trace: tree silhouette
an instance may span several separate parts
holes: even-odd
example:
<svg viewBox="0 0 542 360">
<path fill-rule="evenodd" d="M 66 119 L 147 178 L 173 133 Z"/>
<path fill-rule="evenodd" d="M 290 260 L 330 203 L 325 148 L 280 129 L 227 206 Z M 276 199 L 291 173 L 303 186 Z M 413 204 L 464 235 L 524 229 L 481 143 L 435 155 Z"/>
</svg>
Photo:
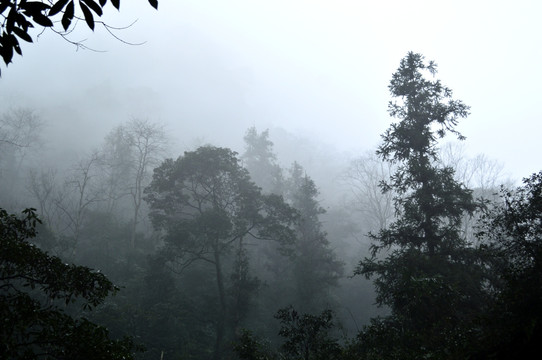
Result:
<svg viewBox="0 0 542 360">
<path fill-rule="evenodd" d="M 467 116 L 469 108 L 460 101 L 452 100 L 452 92 L 438 80 L 426 79 L 436 73 L 436 65 L 432 62 L 426 63 L 421 54 L 409 53 L 401 62 L 389 85 L 390 92 L 395 99 L 389 103 L 389 114 L 399 119 L 385 133 L 377 153 L 382 159 L 398 165 L 389 182 L 382 184 L 382 191 L 395 191 L 394 202 L 397 218 L 389 227 L 369 236 L 373 239 L 372 256 L 361 261 L 355 273 L 374 279 L 377 292 L 377 303 L 391 308 L 391 315 L 382 320 L 375 320 L 362 337 L 370 350 L 378 349 L 383 359 L 398 356 L 403 359 L 427 357 L 438 358 L 446 353 L 458 354 L 468 331 L 465 327 L 483 305 L 483 269 L 478 262 L 475 249 L 469 247 L 462 235 L 461 222 L 465 213 L 471 213 L 478 207 L 469 190 L 455 180 L 453 168 L 438 166 L 437 140 L 449 133 L 463 139 L 455 127 L 459 119 Z M 384 251 L 384 257 L 377 256 Z"/>
</svg>

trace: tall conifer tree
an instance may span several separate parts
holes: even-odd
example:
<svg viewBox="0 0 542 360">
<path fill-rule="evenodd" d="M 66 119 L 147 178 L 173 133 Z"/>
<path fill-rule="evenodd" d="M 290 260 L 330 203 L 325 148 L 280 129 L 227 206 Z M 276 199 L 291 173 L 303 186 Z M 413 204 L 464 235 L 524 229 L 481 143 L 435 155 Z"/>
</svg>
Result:
<svg viewBox="0 0 542 360">
<path fill-rule="evenodd" d="M 327 236 L 319 217 L 326 212 L 317 199 L 319 192 L 314 182 L 304 171 L 298 163 L 294 163 L 290 171 L 290 177 L 287 182 L 287 199 L 290 203 L 299 213 L 299 219 L 296 228 L 297 240 L 295 246 L 295 254 L 293 266 L 293 278 L 295 285 L 295 304 L 298 309 L 305 312 L 315 313 L 331 306 L 331 290 L 337 286 L 339 278 L 343 276 L 343 263 L 337 259 L 336 255 L 328 240 Z"/>
<path fill-rule="evenodd" d="M 369 236 L 373 239 L 372 256 L 361 261 L 355 273 L 374 279 L 377 293 L 377 304 L 391 308 L 391 315 L 384 319 L 374 320 L 362 335 L 367 353 L 376 358 L 453 358 L 452 354 L 459 354 L 464 340 L 468 335 L 468 324 L 482 303 L 482 268 L 477 261 L 475 250 L 465 242 L 460 226 L 464 214 L 473 212 L 477 207 L 470 190 L 454 180 L 453 168 L 437 166 L 437 141 L 448 133 L 464 138 L 455 128 L 458 120 L 468 115 L 469 107 L 457 100 L 453 100 L 451 90 L 432 78 L 436 72 L 436 65 L 432 62 L 426 63 L 422 54 L 409 53 L 401 62 L 389 85 L 393 100 L 389 104 L 389 115 L 398 119 L 383 135 L 383 141 L 376 153 L 384 160 L 398 165 L 397 169 L 388 182 L 381 185 L 384 192 L 392 190 L 397 194 L 394 200 L 397 218 L 389 227 Z"/>
</svg>

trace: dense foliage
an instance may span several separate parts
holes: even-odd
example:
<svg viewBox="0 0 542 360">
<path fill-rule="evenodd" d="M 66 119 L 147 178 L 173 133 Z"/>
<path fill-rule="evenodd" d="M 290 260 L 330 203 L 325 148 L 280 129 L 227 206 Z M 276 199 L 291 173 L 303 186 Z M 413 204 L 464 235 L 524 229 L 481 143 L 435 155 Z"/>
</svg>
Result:
<svg viewBox="0 0 542 360">
<path fill-rule="evenodd" d="M 185 154 L 176 161 L 167 160 L 155 170 L 153 180 L 146 191 L 151 210 L 150 216 L 156 229 L 164 231 L 166 250 L 170 260 L 181 270 L 197 262 L 207 263 L 213 267 L 219 302 L 214 359 L 220 359 L 223 349 L 227 317 L 233 316 L 233 330 L 247 311 L 247 299 L 251 294 L 247 291 L 254 280 L 247 276 L 248 266 L 245 247 L 247 241 L 276 241 L 285 247 L 295 239 L 291 226 L 295 218 L 295 212 L 278 195 L 262 195 L 259 188 L 251 181 L 247 170 L 241 167 L 235 153 L 228 149 L 206 146 Z M 232 252 L 236 254 L 231 279 L 233 284 L 227 285 L 226 269 Z M 232 305 L 228 298 L 227 286 L 232 286 L 234 300 Z"/>
<path fill-rule="evenodd" d="M 0 316 L 2 324 L 0 328 L 0 357 L 7 359 L 35 359 L 46 358 L 69 359 L 131 359 L 134 355 L 135 347 L 131 339 L 111 340 L 106 329 L 91 322 L 83 317 L 72 317 L 64 309 L 67 305 L 75 303 L 88 310 L 102 303 L 107 295 L 116 290 L 112 283 L 102 274 L 85 267 L 65 264 L 58 257 L 50 256 L 29 242 L 36 234 L 36 225 L 40 222 L 33 209 L 24 210 L 22 219 L 0 208 Z"/>
<path fill-rule="evenodd" d="M 486 214 L 481 222 L 478 236 L 485 242 L 486 250 L 491 256 L 495 278 L 492 283 L 496 293 L 495 300 L 490 310 L 484 315 L 482 323 L 484 331 L 481 340 L 473 350 L 479 357 L 501 359 L 526 358 L 535 352 L 542 337 L 542 171 L 522 180 L 525 184 L 514 191 L 502 189 L 502 203 Z"/>
</svg>

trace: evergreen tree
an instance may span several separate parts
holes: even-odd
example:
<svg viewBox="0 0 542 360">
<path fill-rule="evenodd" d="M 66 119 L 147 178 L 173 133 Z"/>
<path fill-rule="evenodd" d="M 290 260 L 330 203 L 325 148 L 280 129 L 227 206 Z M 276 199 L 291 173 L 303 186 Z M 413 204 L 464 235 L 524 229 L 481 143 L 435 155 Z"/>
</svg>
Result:
<svg viewBox="0 0 542 360">
<path fill-rule="evenodd" d="M 327 239 L 327 235 L 323 229 L 319 216 L 325 213 L 325 209 L 320 206 L 317 197 L 319 193 L 314 181 L 304 173 L 303 169 L 298 163 L 294 163 L 290 172 L 290 177 L 287 182 L 287 196 L 292 206 L 298 211 L 300 216 L 296 227 L 297 239 L 295 247 L 295 255 L 293 267 L 293 279 L 295 283 L 296 295 L 296 307 L 305 312 L 314 312 L 330 305 L 330 289 L 336 285 L 343 272 L 343 264 L 338 260 Z"/>
<path fill-rule="evenodd" d="M 277 163 L 276 155 L 273 151 L 273 142 L 269 140 L 269 129 L 258 134 L 256 127 L 250 127 L 247 131 L 244 137 L 246 148 L 242 158 L 245 166 L 250 173 L 251 177 L 256 184 L 261 187 L 264 193 L 282 194 L 283 188 L 283 179 L 282 170 Z"/>
<path fill-rule="evenodd" d="M 383 142 L 376 152 L 381 158 L 398 166 L 390 181 L 382 184 L 383 191 L 393 191 L 397 194 L 394 200 L 397 218 L 389 227 L 369 236 L 373 239 L 372 256 L 361 261 L 355 272 L 374 279 L 378 305 L 390 307 L 391 313 L 387 318 L 374 320 L 361 336 L 364 351 L 368 358 L 396 358 L 407 359 L 460 357 L 465 338 L 469 336 L 468 325 L 483 304 L 483 272 L 473 248 L 468 247 L 461 233 L 461 222 L 464 214 L 473 212 L 477 206 L 470 191 L 454 179 L 454 169 L 445 167 L 438 167 L 436 141 L 449 133 L 464 138 L 455 128 L 459 119 L 467 117 L 469 108 L 460 101 L 452 100 L 452 92 L 438 81 L 426 78 L 436 73 L 436 66 L 433 62 L 425 63 L 423 55 L 410 53 L 402 60 L 388 87 L 395 100 L 389 103 L 389 114 L 399 119 L 383 134 Z"/>
</svg>

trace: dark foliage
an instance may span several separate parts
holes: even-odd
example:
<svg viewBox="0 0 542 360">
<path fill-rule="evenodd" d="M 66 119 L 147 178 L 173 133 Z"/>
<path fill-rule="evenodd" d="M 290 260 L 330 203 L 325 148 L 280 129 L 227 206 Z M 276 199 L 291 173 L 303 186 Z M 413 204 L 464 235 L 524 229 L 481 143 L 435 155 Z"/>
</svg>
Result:
<svg viewBox="0 0 542 360">
<path fill-rule="evenodd" d="M 117 290 L 112 283 L 102 274 L 85 267 L 65 264 L 59 258 L 46 254 L 28 241 L 36 235 L 36 225 L 40 222 L 33 209 L 26 209 L 21 218 L 0 209 L 0 318 L 2 323 L 0 327 L 0 357 L 6 359 L 36 359 L 45 358 L 68 359 L 132 359 L 136 348 L 131 339 L 115 340 L 110 339 L 106 328 L 97 325 L 84 318 L 73 318 L 64 311 L 67 305 L 76 303 L 89 310 L 102 303 L 107 295 Z"/>
<path fill-rule="evenodd" d="M 324 310 L 320 315 L 302 314 L 298 313 L 292 306 L 287 308 L 280 309 L 275 316 L 276 319 L 280 320 L 281 328 L 278 334 L 285 339 L 282 348 L 287 358 L 292 359 L 315 360 L 338 359 L 341 353 L 341 349 L 337 340 L 332 338 L 329 333 L 334 327 L 333 318 L 333 314 L 331 310 Z"/>
<path fill-rule="evenodd" d="M 478 237 L 487 244 L 486 251 L 492 260 L 493 271 L 497 279 L 492 282 L 496 295 L 494 306 L 483 318 L 483 330 L 482 340 L 472 347 L 476 357 L 498 359 L 527 358 L 538 351 L 539 344 L 542 339 L 542 171 L 523 180 L 525 184 L 514 191 L 502 190 L 503 204 L 490 211 L 483 219 Z"/>
<path fill-rule="evenodd" d="M 241 360 L 269 360 L 273 359 L 302 360 L 322 360 L 343 359 L 343 349 L 339 343 L 339 341 L 330 334 L 335 328 L 334 317 L 332 310 L 324 310 L 319 315 L 315 315 L 304 313 L 299 313 L 291 306 L 278 310 L 275 316 L 280 322 L 279 336 L 284 339 L 280 351 L 275 351 L 271 349 L 269 345 L 254 335 L 250 332 L 245 330 L 234 347 L 235 351 Z"/>
</svg>

